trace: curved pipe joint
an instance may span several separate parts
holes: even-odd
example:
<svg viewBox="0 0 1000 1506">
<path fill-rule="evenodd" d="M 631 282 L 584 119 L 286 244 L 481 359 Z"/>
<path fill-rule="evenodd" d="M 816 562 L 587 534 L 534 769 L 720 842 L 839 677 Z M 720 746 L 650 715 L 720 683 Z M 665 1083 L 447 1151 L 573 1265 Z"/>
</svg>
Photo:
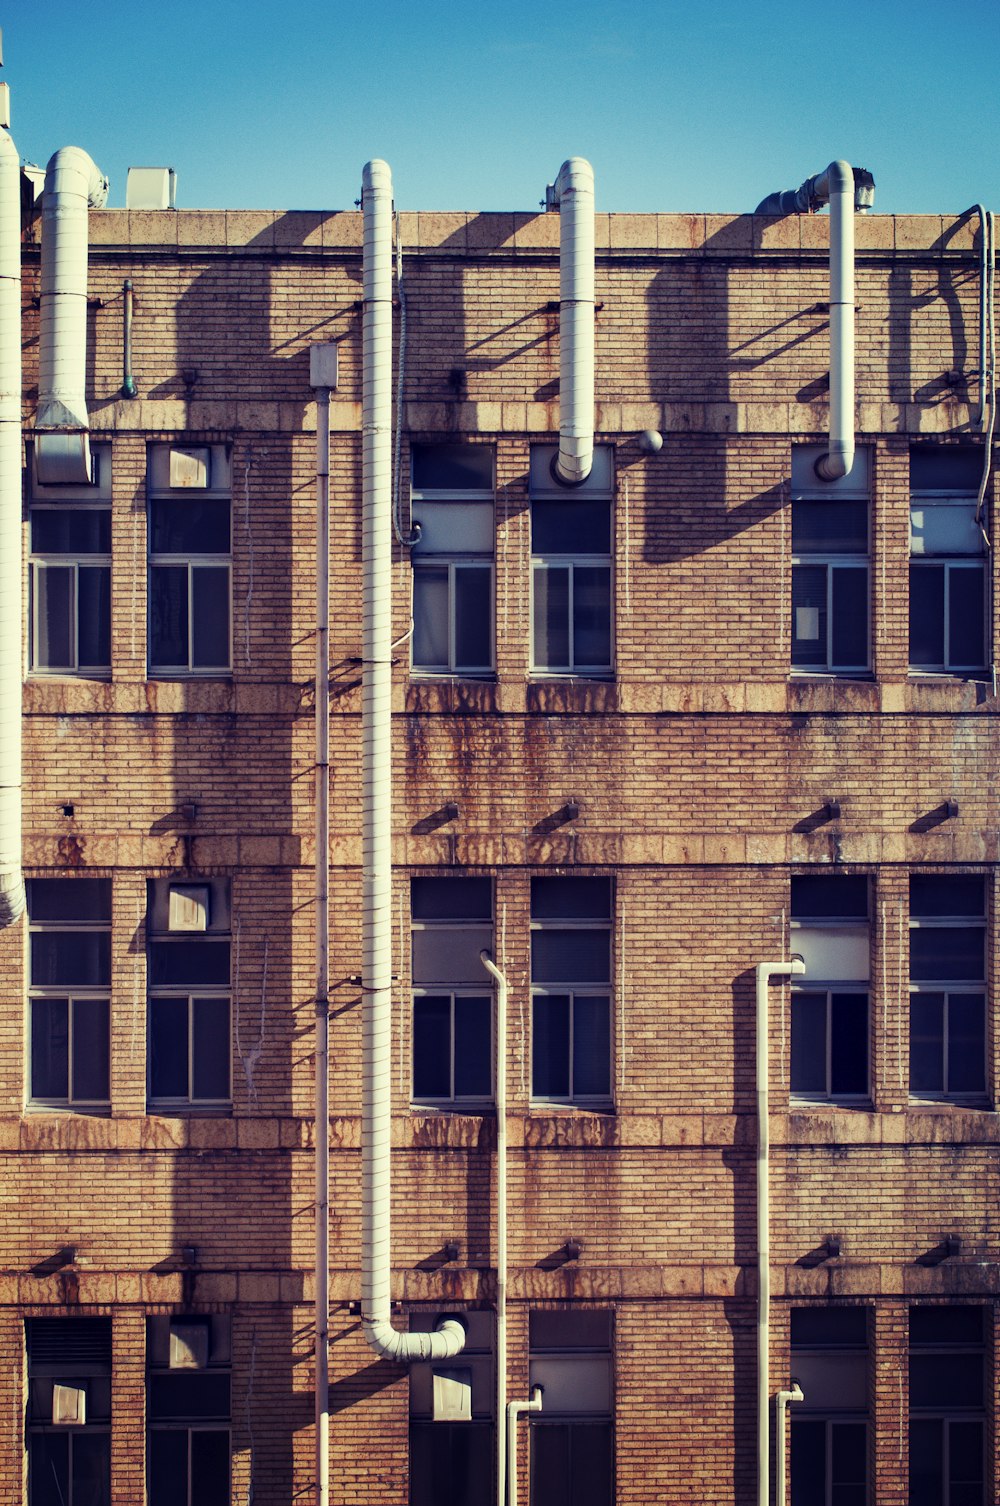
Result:
<svg viewBox="0 0 1000 1506">
<path fill-rule="evenodd" d="M 444 1319 L 434 1334 L 397 1332 L 390 1322 L 391 930 L 391 597 L 390 586 L 392 519 L 392 178 L 387 163 L 372 159 L 363 172 L 363 375 L 362 420 L 363 499 L 362 882 L 363 1063 L 362 1068 L 362 1314 L 365 1337 L 380 1356 L 400 1362 L 449 1358 L 463 1349 L 465 1333 L 458 1319 Z"/>
<path fill-rule="evenodd" d="M 543 1386 L 535 1385 L 532 1389 L 531 1399 L 527 1401 L 513 1400 L 507 1404 L 507 1469 L 508 1489 L 507 1500 L 508 1506 L 517 1506 L 518 1493 L 517 1486 L 517 1420 L 522 1414 L 540 1412 L 543 1407 Z"/>
<path fill-rule="evenodd" d="M 563 163 L 547 201 L 560 212 L 560 431 L 559 450 L 553 469 L 556 479 L 567 486 L 579 485 L 589 477 L 593 462 L 595 398 L 595 266 L 594 177 L 592 166 L 582 157 L 572 157 Z"/>
<path fill-rule="evenodd" d="M 787 1447 L 786 1443 L 787 1405 L 804 1401 L 804 1395 L 798 1383 L 794 1382 L 789 1390 L 779 1390 L 776 1394 L 776 1477 L 775 1506 L 786 1506 L 786 1461 Z"/>
<path fill-rule="evenodd" d="M 17 149 L 7 131 L 0 128 L 0 929 L 14 923 L 24 910 L 25 898 L 21 862 L 22 808 L 21 785 L 22 616 L 21 605 L 21 259 L 20 163 Z"/>
</svg>

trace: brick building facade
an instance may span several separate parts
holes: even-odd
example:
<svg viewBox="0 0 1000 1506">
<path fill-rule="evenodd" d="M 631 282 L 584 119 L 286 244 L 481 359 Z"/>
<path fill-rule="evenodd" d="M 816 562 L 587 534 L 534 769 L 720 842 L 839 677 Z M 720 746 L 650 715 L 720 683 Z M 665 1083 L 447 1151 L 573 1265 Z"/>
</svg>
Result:
<svg viewBox="0 0 1000 1506">
<path fill-rule="evenodd" d="M 597 215 L 597 481 L 577 498 L 549 498 L 544 477 L 559 425 L 558 214 L 403 214 L 402 524 L 424 512 L 424 544 L 395 548 L 393 1270 L 400 1325 L 468 1312 L 472 1421 L 434 1423 L 431 1377 L 375 1358 L 359 1328 L 360 1132 L 361 215 L 97 210 L 90 214 L 88 397 L 98 481 L 90 490 L 45 487 L 32 470 L 40 221 L 29 213 L 24 235 L 25 469 L 24 855 L 29 917 L 1 934 L 0 1138 L 5 1212 L 0 1256 L 0 1506 L 31 1500 L 66 1503 L 172 1501 L 280 1506 L 314 1500 L 313 1323 L 315 428 L 309 346 L 336 341 L 340 376 L 332 401 L 331 1499 L 385 1505 L 490 1501 L 495 1142 L 488 982 L 466 960 L 487 945 L 511 983 L 506 1057 L 509 1151 L 509 1396 L 545 1377 L 548 1410 L 518 1425 L 522 1501 L 747 1506 L 755 1492 L 756 1193 L 755 968 L 761 960 L 806 954 L 807 976 L 771 990 L 772 1388 L 801 1379 L 805 1401 L 792 1404 L 793 1506 L 996 1499 L 994 1319 L 999 1283 L 995 890 L 998 861 L 995 556 L 969 532 L 984 444 L 976 419 L 981 255 L 976 218 L 874 216 L 857 220 L 857 461 L 834 517 L 809 462 L 827 427 L 828 229 L 821 216 Z M 132 283 L 135 399 L 121 397 L 125 279 Z M 87 1394 L 87 1422 L 54 1427 L 55 1386 Z M 208 914 L 203 933 L 171 930 L 171 902 Z M 170 455 L 209 479 L 194 501 Z M 655 455 L 637 443 L 646 428 L 666 437 Z"/>
</svg>

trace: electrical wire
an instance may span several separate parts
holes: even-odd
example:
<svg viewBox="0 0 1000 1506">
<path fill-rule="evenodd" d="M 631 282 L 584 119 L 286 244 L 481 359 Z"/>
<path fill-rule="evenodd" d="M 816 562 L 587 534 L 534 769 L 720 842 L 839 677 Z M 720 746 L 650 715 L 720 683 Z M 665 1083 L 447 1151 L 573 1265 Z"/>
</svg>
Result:
<svg viewBox="0 0 1000 1506">
<path fill-rule="evenodd" d="M 411 528 L 407 534 L 403 532 L 401 518 L 401 432 L 402 428 L 407 328 L 407 310 L 402 265 L 402 245 L 398 212 L 395 216 L 396 261 L 396 282 L 400 310 L 396 407 L 394 446 L 392 516 L 394 534 L 398 544 L 411 549 L 420 537 L 420 528 Z"/>
</svg>

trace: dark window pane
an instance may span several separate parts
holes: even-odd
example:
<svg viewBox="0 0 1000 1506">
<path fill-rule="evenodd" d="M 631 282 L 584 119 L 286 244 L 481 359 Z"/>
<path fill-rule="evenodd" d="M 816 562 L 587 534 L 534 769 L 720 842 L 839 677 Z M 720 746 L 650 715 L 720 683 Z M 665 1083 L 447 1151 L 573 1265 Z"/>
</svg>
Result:
<svg viewBox="0 0 1000 1506">
<path fill-rule="evenodd" d="M 797 994 L 793 994 L 791 1005 L 791 1033 L 790 1086 L 793 1093 L 816 1095 L 825 1094 L 827 1090 L 826 1062 L 827 1002 L 826 995 Z"/>
<path fill-rule="evenodd" d="M 188 570 L 186 566 L 158 566 L 150 568 L 149 605 L 150 662 L 153 667 L 188 668 Z"/>
<path fill-rule="evenodd" d="M 575 1506 L 571 1491 L 570 1446 L 571 1425 L 548 1423 L 544 1425 L 533 1425 L 530 1430 L 530 1499 L 535 1502 L 543 1502 L 545 1506 Z"/>
<path fill-rule="evenodd" d="M 977 1354 L 950 1353 L 942 1347 L 937 1353 L 910 1353 L 910 1407 L 949 1410 L 960 1408 L 980 1408 L 983 1404 L 984 1389 L 983 1378 L 983 1357 L 981 1352 Z"/>
<path fill-rule="evenodd" d="M 533 589 L 533 653 L 535 665 L 541 668 L 569 669 L 570 665 L 569 620 L 569 570 L 565 567 L 536 566 L 532 571 Z"/>
<path fill-rule="evenodd" d="M 73 1096 L 77 1101 L 106 1102 L 109 1098 L 109 1002 L 105 999 L 75 999 L 73 1004 Z"/>
<path fill-rule="evenodd" d="M 410 1506 L 489 1506 L 495 1494 L 493 1486 L 493 1429 L 489 1424 L 469 1423 L 415 1422 L 410 1425 Z"/>
<path fill-rule="evenodd" d="M 110 1506 L 110 1434 L 81 1430 L 72 1436 L 71 1450 L 72 1456 L 72 1506 Z"/>
<path fill-rule="evenodd" d="M 865 1095 L 868 1091 L 868 1001 L 866 995 L 851 993 L 832 993 L 831 998 L 831 1058 L 830 1091 L 833 1096 Z"/>
<path fill-rule="evenodd" d="M 945 662 L 944 614 L 944 565 L 911 565 L 909 575 L 910 596 L 909 603 L 909 663 L 917 667 L 943 667 Z"/>
<path fill-rule="evenodd" d="M 935 1419 L 920 1419 L 918 1423 L 911 1423 L 909 1431 L 909 1506 L 941 1506 L 944 1499 L 944 1423 Z"/>
<path fill-rule="evenodd" d="M 593 1096 L 608 1097 L 610 1093 L 610 1000 L 606 997 L 593 997 L 581 996 L 574 999 L 573 1068 L 573 1096 Z"/>
<path fill-rule="evenodd" d="M 81 508 L 49 509 L 33 508 L 31 515 L 31 549 L 36 554 L 66 554 L 75 556 L 90 554 L 111 554 L 110 510 Z"/>
<path fill-rule="evenodd" d="M 110 986 L 110 936 L 107 932 L 32 932 L 30 937 L 31 981 L 34 986 L 64 986 L 68 985 L 102 987 Z"/>
<path fill-rule="evenodd" d="M 985 663 L 985 573 L 982 565 L 974 567 L 951 567 L 949 573 L 949 667 L 959 669 L 980 669 Z"/>
<path fill-rule="evenodd" d="M 148 1484 L 149 1506 L 186 1506 L 188 1474 L 188 1433 L 186 1429 L 166 1431 L 153 1429 L 149 1435 Z"/>
<path fill-rule="evenodd" d="M 492 920 L 492 883 L 489 878 L 473 877 L 450 878 L 418 877 L 411 880 L 411 912 L 414 920 Z"/>
<path fill-rule="evenodd" d="M 455 999 L 455 1076 L 454 1091 L 456 1096 L 489 1098 L 491 1092 L 492 1026 L 492 1001 L 490 997 L 460 997 Z"/>
<path fill-rule="evenodd" d="M 953 1093 L 986 1093 L 985 1066 L 985 1000 L 982 996 L 953 994 L 948 997 L 948 1092 Z"/>
<path fill-rule="evenodd" d="M 913 446 L 910 451 L 909 485 L 912 492 L 935 490 L 977 493 L 983 465 L 983 452 L 981 448 L 969 446 L 942 447 L 936 446 Z"/>
<path fill-rule="evenodd" d="M 413 1093 L 416 1098 L 444 1099 L 451 1097 L 451 995 L 417 997 L 413 1006 Z"/>
<path fill-rule="evenodd" d="M 824 1506 L 826 1499 L 826 1424 L 821 1421 L 801 1421 L 796 1419 L 791 1426 L 791 1506 Z"/>
<path fill-rule="evenodd" d="M 28 881 L 28 903 L 30 919 L 34 923 L 54 922 L 111 923 L 111 879 L 33 879 Z"/>
<path fill-rule="evenodd" d="M 201 939 L 178 941 L 152 941 L 149 946 L 149 972 L 151 986 L 224 985 L 229 983 L 230 946 L 228 941 Z"/>
<path fill-rule="evenodd" d="M 609 555 L 611 546 L 611 504 L 606 501 L 584 501 L 578 497 L 567 501 L 534 501 L 531 508 L 532 550 L 536 555 L 559 554 L 577 556 L 595 554 Z"/>
<path fill-rule="evenodd" d="M 36 999 L 31 1002 L 31 1097 L 38 1099 L 68 1099 L 69 1090 L 68 999 Z"/>
<path fill-rule="evenodd" d="M 865 876 L 822 875 L 792 875 L 791 880 L 791 914 L 794 919 L 868 919 L 869 881 Z"/>
<path fill-rule="evenodd" d="M 576 565 L 573 577 L 573 628 L 574 632 L 573 659 L 575 665 L 603 668 L 611 663 L 611 580 L 609 566 L 587 567 Z"/>
<path fill-rule="evenodd" d="M 981 917 L 985 915 L 984 900 L 984 879 L 977 875 L 928 874 L 912 876 L 910 882 L 910 914 L 915 918 L 929 918 L 947 916 Z"/>
<path fill-rule="evenodd" d="M 569 1096 L 569 1038 L 570 1000 L 568 995 L 535 996 L 533 1004 L 532 1047 L 532 1091 L 535 1096 L 546 1098 L 565 1098 Z"/>
<path fill-rule="evenodd" d="M 421 566 L 413 571 L 413 662 L 416 667 L 444 669 L 449 668 L 449 617 L 448 570 L 446 566 Z"/>
<path fill-rule="evenodd" d="M 806 566 L 799 565 L 792 568 L 792 636 L 791 663 L 799 667 L 825 667 L 827 663 L 827 571 L 826 565 Z"/>
<path fill-rule="evenodd" d="M 154 1098 L 187 1098 L 189 1091 L 188 1068 L 188 1040 L 189 1006 L 187 999 L 151 999 L 149 1007 L 150 1095 Z"/>
<path fill-rule="evenodd" d="M 412 482 L 414 490 L 493 490 L 494 451 L 492 446 L 463 444 L 446 445 L 414 444 L 411 449 L 412 471 Z"/>
<path fill-rule="evenodd" d="M 193 1430 L 190 1436 L 191 1458 L 191 1506 L 228 1506 L 230 1498 L 230 1444 L 228 1431 Z"/>
<path fill-rule="evenodd" d="M 982 1344 L 984 1336 L 984 1308 L 976 1306 L 949 1305 L 945 1306 L 917 1306 L 910 1309 L 909 1320 L 909 1335 L 911 1345 L 939 1345 L 946 1346 Z"/>
<path fill-rule="evenodd" d="M 863 500 L 843 501 L 797 500 L 792 503 L 792 552 L 798 554 L 861 554 L 868 552 L 868 503 Z"/>
<path fill-rule="evenodd" d="M 831 1466 L 832 1482 L 834 1486 L 845 1486 L 864 1485 L 867 1474 L 867 1451 L 866 1424 L 862 1422 L 852 1423 L 834 1423 L 831 1430 Z"/>
<path fill-rule="evenodd" d="M 868 665 L 868 571 L 865 567 L 832 567 L 831 642 L 831 666 L 837 668 L 860 668 Z"/>
<path fill-rule="evenodd" d="M 455 669 L 488 669 L 492 662 L 492 618 L 491 571 L 480 568 L 455 566 Z"/>
<path fill-rule="evenodd" d="M 959 980 L 978 981 L 984 979 L 985 957 L 985 927 L 977 926 L 921 927 L 910 930 L 910 976 L 914 981 Z"/>
<path fill-rule="evenodd" d="M 944 1069 L 944 1027 L 945 995 L 938 993 L 920 993 L 911 996 L 910 1020 L 910 1091 L 916 1093 L 941 1093 L 945 1090 Z"/>
<path fill-rule="evenodd" d="M 38 668 L 59 669 L 70 669 L 74 667 L 74 569 L 70 566 L 36 565 L 33 573 L 36 634 L 36 663 Z"/>
<path fill-rule="evenodd" d="M 584 1310 L 578 1311 L 538 1310 L 529 1312 L 529 1342 L 532 1350 L 557 1350 L 571 1348 L 594 1350 L 609 1350 L 611 1343 L 611 1313 L 606 1310 Z"/>
<path fill-rule="evenodd" d="M 69 1456 L 70 1438 L 67 1432 L 31 1435 L 28 1440 L 29 1460 L 29 1496 L 30 1506 L 67 1506 L 70 1500 L 70 1483 Z"/>
<path fill-rule="evenodd" d="M 531 919 L 536 920 L 561 919 L 567 920 L 610 919 L 612 903 L 612 886 L 610 878 L 568 877 L 539 877 L 531 879 Z"/>
<path fill-rule="evenodd" d="M 951 1503 L 956 1501 L 955 1486 L 982 1487 L 984 1475 L 984 1426 L 982 1422 L 950 1420 L 949 1425 L 949 1475 L 952 1486 Z M 961 1501 L 979 1503 L 982 1499 L 981 1494 L 962 1494 Z"/>
<path fill-rule="evenodd" d="M 581 983 L 588 982 L 605 983 L 610 981 L 610 934 L 609 930 L 558 929 L 553 927 L 533 932 L 531 938 L 532 981 L 536 983 Z"/>
<path fill-rule="evenodd" d="M 81 567 L 78 572 L 78 665 L 82 668 L 105 668 L 110 665 L 111 573 L 108 567 Z"/>
<path fill-rule="evenodd" d="M 207 554 L 228 554 L 230 550 L 230 504 L 228 499 L 187 496 L 183 499 L 153 499 L 150 504 L 150 551 L 151 555 L 172 554 L 188 555 Z"/>
<path fill-rule="evenodd" d="M 585 1424 L 572 1424 L 570 1437 L 571 1499 L 574 1506 L 611 1506 L 613 1477 L 612 1464 L 612 1429 L 610 1423 Z"/>
<path fill-rule="evenodd" d="M 868 1315 L 865 1307 L 817 1307 L 813 1308 L 793 1308 L 791 1314 L 791 1346 L 793 1350 L 799 1348 L 866 1348 L 868 1332 Z"/>
<path fill-rule="evenodd" d="M 226 1100 L 230 1093 L 230 1043 L 229 1000 L 214 998 L 194 998 L 193 1003 L 193 1077 L 192 1098 L 206 1100 Z"/>
<path fill-rule="evenodd" d="M 150 1374 L 148 1382 L 148 1415 L 156 1420 L 179 1419 L 201 1420 L 216 1419 L 228 1419 L 230 1414 L 230 1375 L 224 1371 L 196 1371 L 155 1372 Z"/>
<path fill-rule="evenodd" d="M 192 573 L 192 667 L 201 669 L 228 668 L 230 661 L 229 629 L 230 617 L 229 586 L 229 568 L 224 567 L 194 567 Z"/>
</svg>

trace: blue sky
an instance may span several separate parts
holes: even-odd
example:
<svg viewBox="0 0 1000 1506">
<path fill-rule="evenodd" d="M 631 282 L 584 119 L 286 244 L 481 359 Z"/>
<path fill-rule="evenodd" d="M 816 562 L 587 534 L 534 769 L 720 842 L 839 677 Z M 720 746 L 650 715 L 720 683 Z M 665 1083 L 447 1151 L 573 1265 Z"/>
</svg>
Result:
<svg viewBox="0 0 1000 1506">
<path fill-rule="evenodd" d="M 841 0 L 835 4 L 654 0 L 513 0 L 462 7 L 439 0 L 320 0 L 317 4 L 178 0 L 150 6 L 52 0 L 42 9 L 23 3 L 3 17 L 5 78 L 12 92 L 12 136 L 23 157 L 43 164 L 60 145 L 82 145 L 112 180 L 109 204 L 122 205 L 128 165 L 172 165 L 178 171 L 178 208 L 347 208 L 358 195 L 362 164 L 380 155 L 392 166 L 397 205 L 406 209 L 531 210 L 567 155 L 586 155 L 595 167 L 598 209 L 745 212 L 774 189 L 792 187 L 839 156 L 872 170 L 877 212 L 959 212 L 978 199 L 1000 211 L 1000 111 L 997 86 L 1000 9 L 993 0 L 946 6 L 939 0 Z"/>
</svg>

